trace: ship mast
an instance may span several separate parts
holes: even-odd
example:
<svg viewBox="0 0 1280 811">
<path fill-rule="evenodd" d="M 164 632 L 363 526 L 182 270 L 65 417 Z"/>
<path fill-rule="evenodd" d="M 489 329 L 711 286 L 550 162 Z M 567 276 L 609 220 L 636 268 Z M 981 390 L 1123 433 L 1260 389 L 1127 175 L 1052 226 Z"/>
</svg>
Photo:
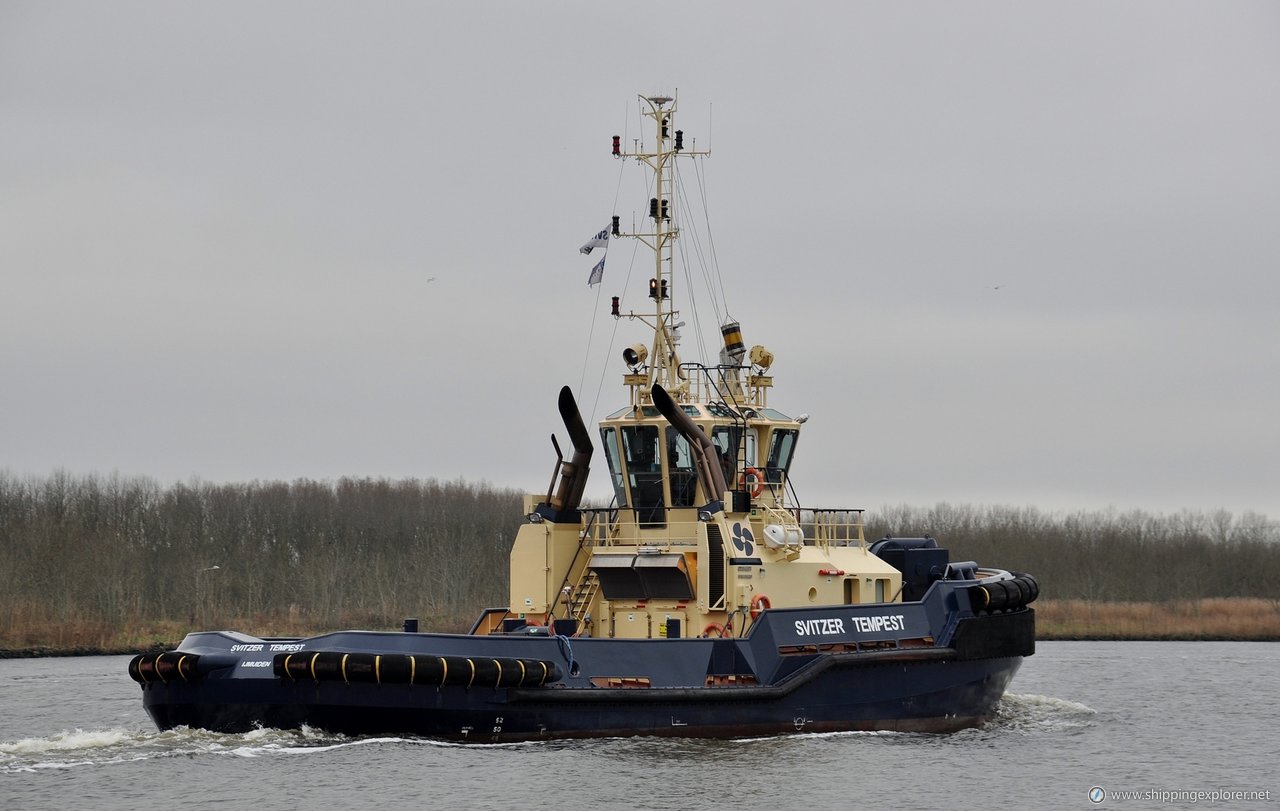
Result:
<svg viewBox="0 0 1280 811">
<path fill-rule="evenodd" d="M 635 346 L 623 353 L 633 371 L 625 381 L 633 387 L 633 402 L 651 402 L 652 386 L 659 384 L 677 401 L 688 400 L 690 388 L 686 375 L 682 372 L 677 343 L 677 312 L 670 303 L 673 286 L 674 244 L 680 233 L 675 213 L 677 193 L 674 160 L 679 155 L 693 156 L 710 154 L 684 149 L 683 131 L 674 129 L 674 115 L 677 110 L 677 98 L 662 95 L 641 96 L 641 114 L 653 120 L 656 134 L 654 149 L 646 150 L 641 141 L 632 152 L 623 150 L 618 135 L 613 138 L 613 154 L 619 158 L 633 158 L 647 165 L 654 173 L 654 196 L 649 201 L 648 214 L 653 230 L 624 234 L 618 231 L 618 217 L 614 217 L 614 235 L 640 239 L 654 252 L 654 273 L 649 282 L 649 296 L 653 302 L 653 341 L 647 352 L 648 366 L 642 369 L 645 359 Z M 648 321 L 645 316 L 631 313 L 630 317 Z"/>
</svg>

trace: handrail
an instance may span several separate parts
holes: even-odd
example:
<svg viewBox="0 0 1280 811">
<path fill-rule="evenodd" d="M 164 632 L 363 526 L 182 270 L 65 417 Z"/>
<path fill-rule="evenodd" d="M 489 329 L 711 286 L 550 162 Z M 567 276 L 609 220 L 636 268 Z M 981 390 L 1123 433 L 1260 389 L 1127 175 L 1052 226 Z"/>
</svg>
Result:
<svg viewBox="0 0 1280 811">
<path fill-rule="evenodd" d="M 579 558 L 586 546 L 597 517 L 598 511 L 594 510 L 583 510 L 591 515 L 587 524 L 580 532 L 578 546 L 562 580 L 561 584 L 548 609 L 547 621 L 549 625 L 554 619 L 557 607 L 560 597 L 568 587 L 570 578 L 575 569 Z M 583 580 L 580 576 L 578 584 Z M 570 603 L 570 612 L 572 607 Z"/>
<path fill-rule="evenodd" d="M 805 532 L 806 541 L 828 546 L 833 545 L 848 546 L 852 541 L 865 550 L 866 546 L 863 518 L 864 508 L 806 508 L 802 509 L 797 507 L 793 509 L 796 520 Z M 810 514 L 810 520 L 805 520 L 805 513 Z M 844 519 L 847 514 L 852 520 Z"/>
<path fill-rule="evenodd" d="M 773 516 L 764 523 L 779 523 L 800 526 L 807 545 L 866 546 L 863 508 L 801 507 L 773 505 L 757 502 L 753 507 L 764 515 Z M 605 508 L 583 509 L 582 513 L 592 515 L 593 519 L 583 524 L 584 541 L 590 539 L 590 546 L 645 545 L 664 547 L 686 547 L 696 543 L 698 520 L 668 521 L 664 530 L 642 530 L 634 524 L 621 525 L 616 522 L 617 513 L 622 508 Z M 601 532 L 603 522 L 594 518 L 599 513 L 609 513 L 611 518 L 607 532 Z"/>
<path fill-rule="evenodd" d="M 610 547 L 615 545 L 686 546 L 696 545 L 698 520 L 692 519 L 687 521 L 674 521 L 668 520 L 663 528 L 641 529 L 635 524 L 621 524 L 614 521 L 605 532 L 603 527 L 597 525 L 593 527 L 592 546 Z M 584 514 L 593 510 L 582 510 Z M 595 512 L 605 512 L 605 510 L 595 510 Z"/>
<path fill-rule="evenodd" d="M 757 504 L 756 509 L 768 516 L 776 523 L 778 523 L 795 526 L 799 526 L 799 521 L 797 516 L 789 510 L 779 507 L 762 504 Z"/>
</svg>

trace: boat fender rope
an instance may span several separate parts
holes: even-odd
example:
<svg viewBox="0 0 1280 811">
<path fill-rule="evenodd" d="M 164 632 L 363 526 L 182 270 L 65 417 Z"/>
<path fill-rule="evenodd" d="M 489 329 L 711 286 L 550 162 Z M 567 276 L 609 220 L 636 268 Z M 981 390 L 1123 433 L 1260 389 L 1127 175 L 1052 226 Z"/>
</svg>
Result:
<svg viewBox="0 0 1280 811">
<path fill-rule="evenodd" d="M 469 691 L 474 683 L 476 672 L 474 661 L 468 657 L 466 661 L 467 661 L 470 668 L 470 677 L 467 686 Z"/>
<path fill-rule="evenodd" d="M 502 676 L 502 667 L 501 662 L 497 659 L 491 659 L 495 665 L 497 670 L 494 687 L 495 691 L 501 686 Z"/>
<path fill-rule="evenodd" d="M 567 636 L 561 635 L 555 637 L 559 645 L 560 651 L 566 662 L 569 674 L 575 673 L 577 669 L 571 645 Z"/>
<path fill-rule="evenodd" d="M 293 654 L 291 653 L 285 656 L 283 664 L 283 669 L 286 675 L 288 675 L 291 681 L 297 681 L 289 669 L 289 662 Z"/>
<path fill-rule="evenodd" d="M 346 667 L 348 658 L 350 654 L 343 654 L 341 662 L 341 673 L 344 683 L 349 686 L 350 683 L 348 679 Z"/>
<path fill-rule="evenodd" d="M 416 678 L 416 659 L 414 655 L 409 655 L 410 669 L 410 673 L 409 686 L 412 687 Z"/>
</svg>

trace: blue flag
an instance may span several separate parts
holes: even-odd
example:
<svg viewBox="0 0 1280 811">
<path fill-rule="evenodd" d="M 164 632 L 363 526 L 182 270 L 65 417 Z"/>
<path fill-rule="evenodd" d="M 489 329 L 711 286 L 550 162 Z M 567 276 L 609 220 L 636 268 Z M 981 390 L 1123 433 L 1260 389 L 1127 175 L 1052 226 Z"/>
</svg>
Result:
<svg viewBox="0 0 1280 811">
<path fill-rule="evenodd" d="M 607 257 L 607 253 L 593 268 L 588 279 L 588 285 L 591 286 L 598 284 L 602 281 L 605 263 Z"/>
</svg>

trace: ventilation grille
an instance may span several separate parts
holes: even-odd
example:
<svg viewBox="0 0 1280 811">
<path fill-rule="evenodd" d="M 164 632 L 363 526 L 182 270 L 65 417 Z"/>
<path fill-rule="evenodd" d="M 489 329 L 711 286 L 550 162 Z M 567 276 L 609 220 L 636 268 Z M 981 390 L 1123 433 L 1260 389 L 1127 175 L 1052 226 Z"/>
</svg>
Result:
<svg viewBox="0 0 1280 811">
<path fill-rule="evenodd" d="M 713 609 L 723 607 L 725 588 L 725 568 L 724 547 L 719 525 L 715 523 L 706 523 L 706 528 L 709 552 L 709 559 L 708 581 L 709 585 L 708 606 Z"/>
</svg>

